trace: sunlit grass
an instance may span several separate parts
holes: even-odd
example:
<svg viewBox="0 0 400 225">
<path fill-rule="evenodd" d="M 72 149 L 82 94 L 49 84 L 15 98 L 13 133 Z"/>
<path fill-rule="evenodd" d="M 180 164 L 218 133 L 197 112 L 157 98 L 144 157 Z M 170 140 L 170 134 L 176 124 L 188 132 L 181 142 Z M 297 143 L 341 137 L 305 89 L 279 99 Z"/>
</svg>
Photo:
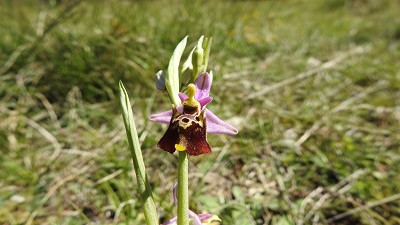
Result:
<svg viewBox="0 0 400 225">
<path fill-rule="evenodd" d="M 310 224 L 314 221 L 319 224 L 397 224 L 400 207 L 398 200 L 385 201 L 387 197 L 399 195 L 400 186 L 399 130 L 400 84 L 400 22 L 398 18 L 399 2 L 390 0 L 344 1 L 299 1 L 276 1 L 186 2 L 180 6 L 164 1 L 130 3 L 126 1 L 83 2 L 71 8 L 63 4 L 34 4 L 27 1 L 1 1 L 0 6 L 0 177 L 0 224 L 80 224 L 92 221 L 101 224 L 116 224 L 128 221 L 132 224 L 142 224 L 144 219 L 132 177 L 132 167 L 117 99 L 118 80 L 122 80 L 129 91 L 148 172 L 155 194 L 155 201 L 163 221 L 175 214 L 170 192 L 177 167 L 175 157 L 159 150 L 154 146 L 165 130 L 145 120 L 152 113 L 163 111 L 170 107 L 167 95 L 156 90 L 153 80 L 156 71 L 167 68 L 169 58 L 177 42 L 189 33 L 189 50 L 201 34 L 214 37 L 209 66 L 214 71 L 213 102 L 208 106 L 221 117 L 236 125 L 240 131 L 238 137 L 208 136 L 215 153 L 191 160 L 190 175 L 191 208 L 197 212 L 205 211 L 220 215 L 226 224 Z M 350 213 L 345 218 L 334 217 L 342 213 Z"/>
</svg>

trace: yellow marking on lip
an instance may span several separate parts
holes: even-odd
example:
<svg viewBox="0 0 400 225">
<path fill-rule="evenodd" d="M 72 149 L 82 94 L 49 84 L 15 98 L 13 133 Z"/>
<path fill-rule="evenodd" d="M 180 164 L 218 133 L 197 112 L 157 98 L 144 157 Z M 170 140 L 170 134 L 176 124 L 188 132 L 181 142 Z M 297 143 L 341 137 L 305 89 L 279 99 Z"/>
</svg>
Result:
<svg viewBox="0 0 400 225">
<path fill-rule="evenodd" d="M 178 151 L 185 151 L 186 149 L 186 147 L 178 144 L 175 144 L 175 149 Z"/>
</svg>

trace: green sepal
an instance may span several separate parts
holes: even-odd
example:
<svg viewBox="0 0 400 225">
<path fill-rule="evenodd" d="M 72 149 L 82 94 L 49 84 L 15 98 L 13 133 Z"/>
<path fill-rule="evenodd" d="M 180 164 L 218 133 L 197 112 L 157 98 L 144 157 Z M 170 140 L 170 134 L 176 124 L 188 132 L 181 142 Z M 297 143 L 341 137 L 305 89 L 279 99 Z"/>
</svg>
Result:
<svg viewBox="0 0 400 225">
<path fill-rule="evenodd" d="M 196 46 L 194 47 L 193 48 L 189 54 L 188 58 L 186 60 L 183 64 L 181 70 L 181 74 L 183 74 L 188 70 L 193 70 L 193 66 L 192 59 L 194 51 L 196 48 Z"/>
<path fill-rule="evenodd" d="M 179 75 L 179 66 L 181 58 L 181 57 L 186 46 L 188 36 L 186 36 L 176 47 L 170 60 L 166 76 L 165 83 L 167 91 L 171 100 L 174 105 L 180 105 L 180 100 L 178 96 L 180 86 Z"/>
<path fill-rule="evenodd" d="M 204 36 L 201 36 L 198 41 L 197 46 L 196 46 L 192 57 L 193 71 L 193 83 L 194 81 L 202 70 L 204 54 L 203 45 Z"/>
<path fill-rule="evenodd" d="M 208 38 L 206 38 L 203 44 L 204 48 L 205 48 L 204 52 L 203 67 L 203 71 L 200 72 L 205 72 L 207 70 L 209 57 L 211 49 L 212 41 L 212 37 Z"/>
</svg>

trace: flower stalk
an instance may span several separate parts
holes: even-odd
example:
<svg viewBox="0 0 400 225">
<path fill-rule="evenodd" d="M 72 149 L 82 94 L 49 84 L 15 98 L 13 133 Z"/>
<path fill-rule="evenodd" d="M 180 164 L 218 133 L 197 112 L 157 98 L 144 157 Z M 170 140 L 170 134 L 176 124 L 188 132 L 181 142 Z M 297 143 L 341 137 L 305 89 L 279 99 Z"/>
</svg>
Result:
<svg viewBox="0 0 400 225">
<path fill-rule="evenodd" d="M 188 188 L 188 154 L 184 151 L 179 151 L 178 162 L 178 194 L 177 192 L 178 198 L 177 211 L 178 225 L 188 225 L 189 223 L 189 209 Z"/>
</svg>

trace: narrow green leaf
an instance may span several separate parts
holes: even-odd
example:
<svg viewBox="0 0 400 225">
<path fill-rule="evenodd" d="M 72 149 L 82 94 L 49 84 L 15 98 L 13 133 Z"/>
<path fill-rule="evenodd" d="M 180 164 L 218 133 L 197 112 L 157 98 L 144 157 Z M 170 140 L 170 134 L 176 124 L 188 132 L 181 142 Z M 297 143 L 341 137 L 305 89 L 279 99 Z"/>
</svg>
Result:
<svg viewBox="0 0 400 225">
<path fill-rule="evenodd" d="M 119 83 L 119 97 L 124 123 L 126 130 L 129 146 L 133 163 L 138 186 L 138 191 L 140 195 L 142 202 L 144 206 L 144 212 L 147 225 L 158 225 L 158 217 L 155 205 L 153 200 L 150 186 L 148 182 L 144 163 L 140 145 L 135 124 L 132 110 L 128 95 L 121 80 Z"/>
<path fill-rule="evenodd" d="M 181 57 L 186 46 L 187 40 L 187 35 L 176 47 L 170 60 L 166 77 L 165 83 L 169 96 L 171 100 L 174 105 L 178 105 L 180 104 L 180 100 L 178 96 L 180 84 L 179 77 L 179 66 Z"/>
</svg>

